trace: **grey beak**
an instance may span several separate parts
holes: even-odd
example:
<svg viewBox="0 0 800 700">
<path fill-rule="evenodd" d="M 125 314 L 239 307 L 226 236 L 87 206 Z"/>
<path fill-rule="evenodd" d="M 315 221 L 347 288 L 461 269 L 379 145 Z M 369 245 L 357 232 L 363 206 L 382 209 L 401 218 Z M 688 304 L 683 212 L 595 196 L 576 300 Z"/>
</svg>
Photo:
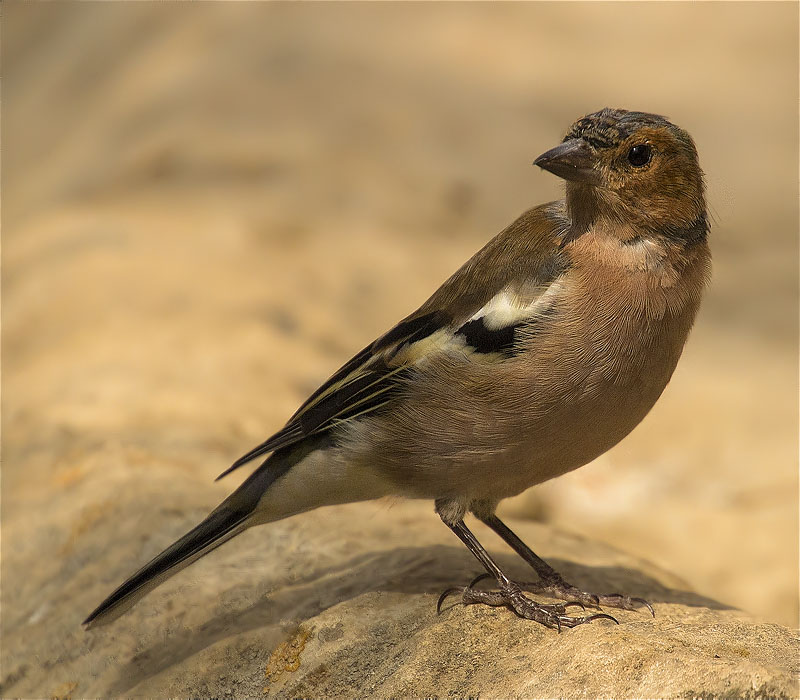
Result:
<svg viewBox="0 0 800 700">
<path fill-rule="evenodd" d="M 601 184 L 602 178 L 600 174 L 594 167 L 597 160 L 587 143 L 582 139 L 570 139 L 539 156 L 533 164 L 538 166 L 568 181 L 597 185 Z"/>
</svg>

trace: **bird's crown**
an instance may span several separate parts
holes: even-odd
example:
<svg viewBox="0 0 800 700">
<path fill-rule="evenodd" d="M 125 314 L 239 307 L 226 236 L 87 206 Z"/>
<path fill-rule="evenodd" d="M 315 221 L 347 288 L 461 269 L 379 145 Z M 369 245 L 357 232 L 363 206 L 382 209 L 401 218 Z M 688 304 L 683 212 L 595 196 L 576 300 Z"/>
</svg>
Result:
<svg viewBox="0 0 800 700">
<path fill-rule="evenodd" d="M 646 126 L 655 127 L 674 127 L 664 116 L 642 112 L 606 108 L 595 113 L 584 116 L 573 124 L 566 135 L 564 141 L 576 138 L 581 138 L 597 149 L 612 148 L 628 138 L 639 129 Z"/>
</svg>

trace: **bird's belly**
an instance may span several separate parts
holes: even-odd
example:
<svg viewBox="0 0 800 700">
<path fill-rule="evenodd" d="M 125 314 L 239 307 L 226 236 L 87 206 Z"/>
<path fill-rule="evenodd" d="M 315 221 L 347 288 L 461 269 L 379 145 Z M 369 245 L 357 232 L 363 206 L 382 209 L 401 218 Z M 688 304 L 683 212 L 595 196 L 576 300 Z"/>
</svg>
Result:
<svg viewBox="0 0 800 700">
<path fill-rule="evenodd" d="M 429 379 L 416 382 L 414 400 L 402 401 L 391 416 L 361 422 L 343 441 L 346 458 L 366 463 L 395 485 L 396 492 L 415 497 L 499 500 L 588 463 L 623 439 L 648 413 L 666 386 L 681 354 L 685 333 L 676 344 L 674 328 L 668 332 L 673 342 L 665 342 L 659 333 L 637 338 L 626 346 L 633 349 L 624 356 L 604 357 L 601 345 L 595 352 L 576 351 L 573 356 L 546 357 L 542 364 L 549 372 L 536 372 L 523 358 L 502 368 L 472 369 L 472 381 L 466 385 L 447 381 L 447 374 L 431 372 Z"/>
<path fill-rule="evenodd" d="M 529 487 L 573 470 L 590 462 L 623 440 L 641 421 L 654 405 L 667 383 L 668 377 L 656 384 L 635 382 L 627 386 L 602 382 L 592 388 L 592 397 L 586 396 L 578 404 L 566 401 L 535 420 L 519 424 L 520 440 L 509 445 L 505 458 L 506 468 L 490 477 L 503 486 L 503 497 L 517 494 Z"/>
<path fill-rule="evenodd" d="M 678 348 L 649 344 L 648 353 L 634 353 L 612 371 L 606 362 L 573 367 L 574 383 L 563 382 L 559 390 L 553 390 L 543 412 L 535 414 L 521 413 L 512 433 L 520 437 L 509 441 L 504 455 L 492 463 L 488 461 L 484 464 L 487 486 L 501 497 L 517 494 L 529 487 L 583 466 L 619 443 L 642 421 L 661 395 L 675 369 L 682 347 Z M 540 384 L 534 380 L 532 389 L 541 390 Z M 568 391 L 563 390 L 566 383 L 569 387 Z"/>
</svg>

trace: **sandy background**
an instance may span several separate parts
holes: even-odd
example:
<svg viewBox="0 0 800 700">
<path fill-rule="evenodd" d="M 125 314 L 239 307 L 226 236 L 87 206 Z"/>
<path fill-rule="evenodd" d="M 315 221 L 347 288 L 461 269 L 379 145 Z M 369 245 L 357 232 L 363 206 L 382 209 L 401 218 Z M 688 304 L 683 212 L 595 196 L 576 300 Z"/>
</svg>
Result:
<svg viewBox="0 0 800 700">
<path fill-rule="evenodd" d="M 798 241 L 797 4 L 402 4 L 300 5 L 8 4 L 3 6 L 2 585 L 4 629 L 55 614 L 79 621 L 120 578 L 153 554 L 152 512 L 178 519 L 170 536 L 183 530 L 232 489 L 239 477 L 207 485 L 231 460 L 281 426 L 305 395 L 358 349 L 424 300 L 459 264 L 528 206 L 561 196 L 558 179 L 531 168 L 533 157 L 556 144 L 574 118 L 608 105 L 665 113 L 694 135 L 708 182 L 716 276 L 676 376 L 658 405 L 630 438 L 595 463 L 506 503 L 505 511 L 612 544 L 680 576 L 699 593 L 789 626 L 797 626 L 798 518 Z M 88 533 L 107 548 L 104 560 L 83 544 Z M 140 507 L 117 510 L 116 497 Z"/>
</svg>

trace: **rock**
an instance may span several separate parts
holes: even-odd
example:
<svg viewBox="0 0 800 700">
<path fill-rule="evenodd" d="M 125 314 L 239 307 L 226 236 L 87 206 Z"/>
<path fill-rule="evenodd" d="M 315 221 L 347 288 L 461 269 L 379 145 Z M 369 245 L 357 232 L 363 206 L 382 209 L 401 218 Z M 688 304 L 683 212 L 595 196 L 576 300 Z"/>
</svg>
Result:
<svg viewBox="0 0 800 700">
<path fill-rule="evenodd" d="M 610 547 L 532 523 L 512 521 L 512 527 L 572 582 L 589 590 L 622 591 L 649 599 L 657 612 L 654 620 L 645 612 L 612 611 L 621 625 L 601 621 L 559 633 L 514 616 L 509 610 L 462 606 L 453 596 L 436 615 L 436 597 L 445 587 L 466 584 L 481 568 L 424 502 L 375 502 L 328 508 L 248 531 L 153 591 L 126 615 L 108 625 L 84 632 L 79 622 L 111 588 L 200 517 L 203 509 L 182 496 L 191 517 L 159 502 L 168 491 L 167 479 L 160 477 L 149 498 L 118 488 L 109 491 L 101 507 L 88 499 L 67 522 L 77 523 L 66 536 L 56 515 L 41 514 L 32 542 L 38 553 L 65 541 L 61 563 L 48 556 L 45 567 L 37 567 L 29 548 L 12 552 L 4 562 L 14 573 L 4 579 L 5 630 L 3 696 L 296 697 L 326 696 L 551 697 L 796 697 L 797 637 L 779 625 L 759 622 L 741 612 L 690 592 L 679 578 Z M 473 528 L 502 564 L 520 580 L 535 576 L 482 525 Z M 9 536 L 17 542 L 23 534 L 15 528 Z"/>
</svg>

